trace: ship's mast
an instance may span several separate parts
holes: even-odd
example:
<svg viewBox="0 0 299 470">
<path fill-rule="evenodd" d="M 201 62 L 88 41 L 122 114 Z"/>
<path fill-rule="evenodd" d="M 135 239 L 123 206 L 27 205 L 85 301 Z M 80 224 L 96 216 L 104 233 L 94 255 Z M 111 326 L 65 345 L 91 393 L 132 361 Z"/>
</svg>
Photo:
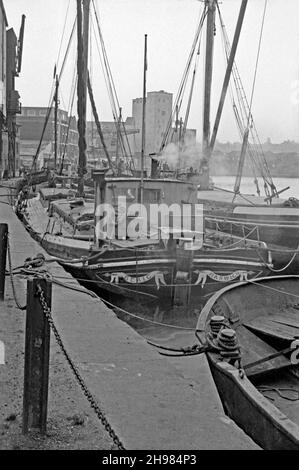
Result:
<svg viewBox="0 0 299 470">
<path fill-rule="evenodd" d="M 227 67 L 222 88 L 221 95 L 218 107 L 214 126 L 212 136 L 210 141 L 210 119 L 211 97 L 212 76 L 213 62 L 214 35 L 215 21 L 215 13 L 217 4 L 217 0 L 205 0 L 205 6 L 207 10 L 206 50 L 205 67 L 205 80 L 204 103 L 203 136 L 203 159 L 202 163 L 203 177 L 200 189 L 209 189 L 209 162 L 215 143 L 220 121 L 232 71 L 243 22 L 248 0 L 242 0 L 239 14 L 237 22 L 232 46 L 228 60 Z"/>
<path fill-rule="evenodd" d="M 145 143 L 146 121 L 146 83 L 147 61 L 147 34 L 145 34 L 144 51 L 144 63 L 143 86 L 143 99 L 142 104 L 143 102 L 142 109 L 142 132 L 141 155 L 141 169 L 140 190 L 140 195 L 139 200 L 140 204 L 143 204 L 144 186 L 144 161 Z"/>
<path fill-rule="evenodd" d="M 233 67 L 236 53 L 241 31 L 246 9 L 248 0 L 242 0 L 233 40 L 232 46 L 228 60 L 227 67 L 223 83 L 221 95 L 217 112 L 214 126 L 210 144 L 210 155 L 213 151 L 221 117 L 226 96 Z"/>
<path fill-rule="evenodd" d="M 216 4 L 216 0 L 205 0 L 205 6 L 207 10 L 206 39 L 205 71 L 204 84 L 204 104 L 203 127 L 203 134 L 202 149 L 203 153 L 202 166 L 203 176 L 201 185 L 201 189 L 208 189 L 209 185 L 209 154 L 210 132 L 210 119 L 211 97 L 213 62 L 214 38 L 215 18 Z"/>
<path fill-rule="evenodd" d="M 58 150 L 58 131 L 57 133 L 58 127 L 58 112 L 59 98 L 58 94 L 59 86 L 59 81 L 58 76 L 56 73 L 55 82 L 55 90 L 54 101 L 55 105 L 54 112 L 54 171 L 56 171 L 57 164 Z"/>
<path fill-rule="evenodd" d="M 78 142 L 79 148 L 79 155 L 78 174 L 79 178 L 78 189 L 78 196 L 80 197 L 84 196 L 84 176 L 86 172 L 86 110 L 87 96 L 88 58 L 89 28 L 89 22 L 90 0 L 77 0 L 77 25 L 78 47 L 77 69 L 78 81 L 77 88 L 78 102 L 77 106 L 78 114 L 78 128 L 79 138 Z M 82 3 L 83 5 L 83 12 L 82 9 Z"/>
</svg>

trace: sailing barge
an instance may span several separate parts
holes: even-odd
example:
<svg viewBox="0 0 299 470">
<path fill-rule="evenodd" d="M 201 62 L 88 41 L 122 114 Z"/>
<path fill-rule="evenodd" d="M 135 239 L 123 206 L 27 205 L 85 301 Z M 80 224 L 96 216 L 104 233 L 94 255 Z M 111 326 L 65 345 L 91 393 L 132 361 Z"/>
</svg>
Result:
<svg viewBox="0 0 299 470">
<path fill-rule="evenodd" d="M 201 312 L 196 328 L 197 336 L 208 349 L 207 356 L 213 377 L 226 413 L 249 435 L 264 449 L 273 450 L 299 450 L 299 338 L 299 310 L 299 276 L 280 276 L 257 279 L 253 282 L 243 282 L 224 288 L 211 297 Z"/>
<path fill-rule="evenodd" d="M 264 243 L 213 231 L 195 230 L 195 213 L 193 220 L 194 224 L 186 234 L 183 229 L 175 230 L 168 222 L 167 226 L 145 227 L 145 234 L 139 238 L 103 238 L 101 232 L 98 228 L 101 218 L 96 216 L 101 200 L 114 208 L 118 194 L 132 198 L 137 194 L 139 187 L 139 179 L 105 177 L 103 171 L 94 171 L 95 185 L 95 201 L 76 205 L 74 198 L 67 199 L 69 190 L 61 188 L 43 188 L 36 198 L 29 199 L 21 212 L 23 222 L 33 236 L 45 249 L 51 255 L 59 258 L 60 262 L 78 279 L 91 281 L 91 287 L 101 293 L 106 292 L 147 301 L 151 299 L 170 305 L 193 306 L 200 308 L 211 294 L 224 285 L 244 279 L 249 279 L 268 274 L 272 265 L 271 254 Z M 167 208 L 170 202 L 176 203 L 179 208 L 187 207 L 191 210 L 195 205 L 190 203 L 182 204 L 194 193 L 189 183 L 177 180 L 168 180 L 144 178 L 144 206 L 154 199 L 160 204 L 162 194 Z M 157 232 L 156 238 L 150 238 L 150 229 Z M 131 223 L 130 217 L 126 217 L 126 225 Z"/>
</svg>

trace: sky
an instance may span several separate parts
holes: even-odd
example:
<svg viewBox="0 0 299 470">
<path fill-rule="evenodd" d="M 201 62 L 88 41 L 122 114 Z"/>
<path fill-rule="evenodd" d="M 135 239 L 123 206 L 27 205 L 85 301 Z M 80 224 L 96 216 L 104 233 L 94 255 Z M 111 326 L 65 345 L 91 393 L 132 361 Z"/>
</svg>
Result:
<svg viewBox="0 0 299 470">
<path fill-rule="evenodd" d="M 144 35 L 148 34 L 148 54 L 147 91 L 163 90 L 172 93 L 176 96 L 203 6 L 200 0 L 94 0 L 98 8 L 102 32 L 114 81 L 124 118 L 132 115 L 132 98 L 142 97 L 143 76 Z M 261 142 L 269 138 L 273 142 L 299 139 L 299 0 L 267 0 L 266 11 L 252 104 L 252 112 Z M 4 0 L 9 27 L 13 27 L 18 36 L 22 14 L 26 15 L 22 71 L 15 84 L 20 93 L 22 106 L 48 106 L 51 90 L 54 66 L 57 61 L 60 67 L 75 16 L 76 0 Z M 251 95 L 265 0 L 249 0 L 236 57 L 236 61 L 248 100 Z M 96 44 L 93 39 L 90 68 L 100 120 L 113 120 Z M 220 26 L 218 21 L 216 25 L 211 125 L 214 120 L 225 70 Z M 198 140 L 201 140 L 203 83 L 203 65 L 199 66 L 188 126 L 197 129 Z M 231 102 L 228 95 L 218 134 L 219 141 L 238 141 L 239 137 L 232 112 Z M 220 7 L 229 37 L 232 41 L 241 0 L 221 0 Z M 61 107 L 67 109 L 68 105 L 76 54 L 74 43 L 71 49 L 61 86 Z"/>
</svg>

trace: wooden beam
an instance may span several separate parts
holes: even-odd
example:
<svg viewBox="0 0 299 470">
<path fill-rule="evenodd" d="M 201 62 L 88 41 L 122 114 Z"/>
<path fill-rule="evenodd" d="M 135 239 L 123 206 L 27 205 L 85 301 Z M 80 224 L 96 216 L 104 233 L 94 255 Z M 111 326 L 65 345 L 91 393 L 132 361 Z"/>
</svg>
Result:
<svg viewBox="0 0 299 470">
<path fill-rule="evenodd" d="M 37 294 L 37 286 L 42 288 L 47 305 L 51 309 L 51 295 L 52 285 L 49 280 L 36 278 L 28 280 L 27 285 L 27 304 L 26 321 L 25 344 L 24 386 L 23 401 L 23 434 L 27 434 L 30 429 L 39 429 L 42 434 L 46 433 L 48 390 L 49 362 L 50 340 L 50 327 L 47 319 L 45 315 L 39 298 Z"/>
<path fill-rule="evenodd" d="M 5 223 L 1 223 L 0 226 L 0 300 L 4 300 L 5 284 L 5 278 L 7 250 L 8 230 L 8 225 Z"/>
</svg>

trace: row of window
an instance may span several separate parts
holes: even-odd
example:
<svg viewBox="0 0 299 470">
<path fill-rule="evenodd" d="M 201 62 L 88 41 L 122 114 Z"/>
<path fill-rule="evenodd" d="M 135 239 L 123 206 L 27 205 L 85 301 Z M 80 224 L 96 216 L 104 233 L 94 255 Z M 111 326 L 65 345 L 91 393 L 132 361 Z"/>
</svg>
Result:
<svg viewBox="0 0 299 470">
<path fill-rule="evenodd" d="M 21 115 L 24 116 L 34 117 L 39 116 L 45 117 L 47 114 L 47 110 L 45 109 L 41 110 L 27 109 L 27 110 L 23 108 L 22 111 Z M 67 119 L 67 113 L 62 113 L 62 115 L 60 111 L 59 115 L 62 119 L 66 121 Z M 52 116 L 54 112 L 52 110 Z"/>
</svg>

